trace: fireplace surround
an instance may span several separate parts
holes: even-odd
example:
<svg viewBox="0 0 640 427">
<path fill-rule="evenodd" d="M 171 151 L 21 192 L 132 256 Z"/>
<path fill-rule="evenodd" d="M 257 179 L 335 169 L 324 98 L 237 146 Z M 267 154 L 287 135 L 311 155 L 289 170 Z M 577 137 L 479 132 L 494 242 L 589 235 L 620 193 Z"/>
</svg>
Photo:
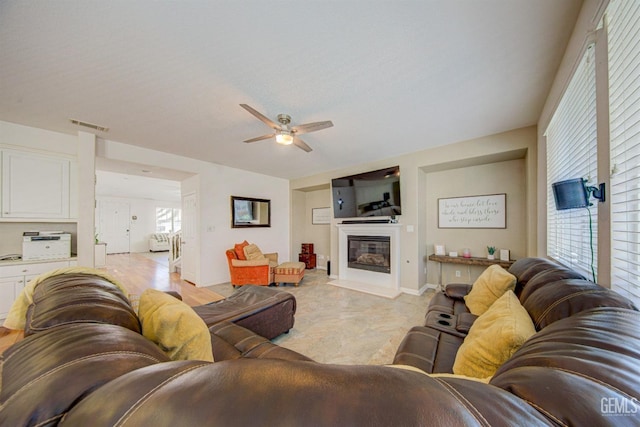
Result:
<svg viewBox="0 0 640 427">
<path fill-rule="evenodd" d="M 359 223 L 357 224 L 338 224 L 338 279 L 330 281 L 329 284 L 389 298 L 394 298 L 400 294 L 400 234 L 401 225 L 396 223 Z"/>
<path fill-rule="evenodd" d="M 348 258 L 347 262 L 348 268 L 353 268 L 389 274 L 391 272 L 390 265 L 390 236 L 371 236 L 347 235 L 347 244 L 348 250 L 347 254 Z"/>
</svg>

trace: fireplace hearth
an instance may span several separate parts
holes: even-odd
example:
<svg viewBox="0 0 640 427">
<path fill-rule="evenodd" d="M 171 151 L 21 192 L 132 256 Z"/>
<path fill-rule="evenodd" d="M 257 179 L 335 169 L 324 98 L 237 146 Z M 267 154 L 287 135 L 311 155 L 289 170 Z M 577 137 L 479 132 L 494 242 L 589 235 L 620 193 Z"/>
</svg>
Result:
<svg viewBox="0 0 640 427">
<path fill-rule="evenodd" d="M 396 223 L 360 223 L 346 224 L 338 224 L 338 278 L 327 283 L 337 286 L 394 299 L 400 294 L 400 233 L 401 225 Z"/>
<path fill-rule="evenodd" d="M 348 253 L 348 267 L 358 269 L 390 274 L 391 270 L 390 261 L 390 244 L 391 240 L 389 236 L 377 236 L 347 235 Z"/>
</svg>

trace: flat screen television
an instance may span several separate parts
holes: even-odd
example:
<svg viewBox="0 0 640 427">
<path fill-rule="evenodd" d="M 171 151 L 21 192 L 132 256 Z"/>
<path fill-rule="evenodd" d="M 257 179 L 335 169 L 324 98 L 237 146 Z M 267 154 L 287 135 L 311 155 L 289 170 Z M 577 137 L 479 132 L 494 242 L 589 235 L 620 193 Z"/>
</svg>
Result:
<svg viewBox="0 0 640 427">
<path fill-rule="evenodd" d="M 577 178 L 554 183 L 552 185 L 556 207 L 557 210 L 563 210 L 590 206 L 589 199 L 589 193 L 583 178 Z"/>
<path fill-rule="evenodd" d="M 401 214 L 400 183 L 400 166 L 393 166 L 382 169 L 334 179 L 331 182 L 333 201 L 334 218 L 374 217 L 379 216 L 393 216 Z"/>
</svg>

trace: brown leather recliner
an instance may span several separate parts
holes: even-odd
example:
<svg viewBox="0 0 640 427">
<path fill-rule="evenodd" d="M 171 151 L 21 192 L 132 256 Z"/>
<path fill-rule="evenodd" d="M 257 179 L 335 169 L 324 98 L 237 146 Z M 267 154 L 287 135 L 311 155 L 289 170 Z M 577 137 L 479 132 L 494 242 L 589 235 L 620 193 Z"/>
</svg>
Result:
<svg viewBox="0 0 640 427">
<path fill-rule="evenodd" d="M 105 313 L 77 310 L 77 304 L 62 305 L 60 310 L 33 310 L 31 314 L 56 320 L 45 326 L 41 318 L 34 333 L 5 351 L 0 360 L 0 425 L 79 426 L 199 425 L 358 426 L 517 426 L 640 426 L 640 313 L 629 301 L 586 281 L 548 273 L 556 267 L 549 266 L 528 279 L 520 296 L 530 294 L 522 301 L 538 330 L 494 375 L 489 384 L 464 378 L 438 377 L 404 367 L 318 364 L 279 348 L 247 331 L 229 329 L 220 323 L 219 336 L 234 335 L 224 341 L 236 341 L 229 360 L 216 362 L 190 361 L 169 361 L 147 340 L 129 326 L 128 316 L 109 317 L 108 312 L 125 300 L 84 289 L 87 304 L 103 301 Z M 236 351 L 256 358 L 233 357 Z M 438 358 L 440 353 L 428 353 L 425 358 Z M 541 272 L 550 280 L 542 286 Z M 65 297 L 63 291 L 54 298 Z"/>
<path fill-rule="evenodd" d="M 525 258 L 515 262 L 509 270 L 517 279 L 515 292 L 523 306 L 527 311 L 538 331 L 554 322 L 592 308 L 603 307 L 614 307 L 637 310 L 634 304 L 618 293 L 600 286 L 585 279 L 581 274 L 546 259 L 538 258 Z M 429 373 L 451 373 L 457 352 L 476 317 L 469 310 L 465 304 L 464 297 L 471 289 L 470 285 L 454 284 L 447 285 L 444 291 L 436 293 L 430 302 L 423 325 L 413 327 L 407 334 L 397 350 L 393 363 L 413 366 Z"/>
</svg>

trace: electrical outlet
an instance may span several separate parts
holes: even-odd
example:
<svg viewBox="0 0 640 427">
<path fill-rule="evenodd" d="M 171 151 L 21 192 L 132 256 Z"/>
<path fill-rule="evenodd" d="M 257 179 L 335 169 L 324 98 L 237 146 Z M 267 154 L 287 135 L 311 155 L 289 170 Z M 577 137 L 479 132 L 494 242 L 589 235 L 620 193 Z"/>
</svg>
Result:
<svg viewBox="0 0 640 427">
<path fill-rule="evenodd" d="M 455 276 L 456 278 L 460 278 L 461 276 L 461 271 L 457 270 L 455 272 Z"/>
</svg>

